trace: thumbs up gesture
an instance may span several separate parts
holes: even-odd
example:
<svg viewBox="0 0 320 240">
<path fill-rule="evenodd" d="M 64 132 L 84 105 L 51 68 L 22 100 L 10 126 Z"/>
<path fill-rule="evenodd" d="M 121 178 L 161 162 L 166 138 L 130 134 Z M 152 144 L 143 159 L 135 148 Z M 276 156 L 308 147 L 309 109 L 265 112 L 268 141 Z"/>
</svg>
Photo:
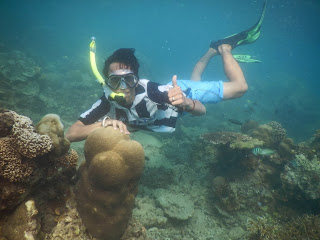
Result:
<svg viewBox="0 0 320 240">
<path fill-rule="evenodd" d="M 170 103 L 175 106 L 182 107 L 184 107 L 186 104 L 186 98 L 181 89 L 178 85 L 177 82 L 177 77 L 175 74 L 172 78 L 172 84 L 173 88 L 172 88 L 168 91 L 168 95 Z"/>
</svg>

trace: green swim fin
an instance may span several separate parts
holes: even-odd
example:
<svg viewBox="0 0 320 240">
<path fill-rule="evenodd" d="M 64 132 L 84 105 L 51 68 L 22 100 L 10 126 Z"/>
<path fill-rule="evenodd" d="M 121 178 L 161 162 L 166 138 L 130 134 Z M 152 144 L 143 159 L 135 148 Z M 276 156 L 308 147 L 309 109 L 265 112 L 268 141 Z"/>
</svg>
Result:
<svg viewBox="0 0 320 240">
<path fill-rule="evenodd" d="M 261 25 L 264 18 L 265 13 L 266 9 L 267 0 L 264 3 L 263 10 L 260 18 L 257 22 L 257 23 L 247 30 L 244 31 L 236 34 L 234 34 L 223 39 L 216 41 L 212 41 L 209 48 L 213 48 L 218 51 L 218 47 L 223 44 L 227 44 L 231 45 L 232 49 L 240 45 L 247 44 L 251 43 L 255 41 L 259 38 L 261 32 L 260 31 Z"/>
<path fill-rule="evenodd" d="M 255 59 L 253 59 L 252 56 L 248 55 L 233 55 L 233 56 L 238 62 L 249 63 L 259 63 L 262 61 Z"/>
</svg>

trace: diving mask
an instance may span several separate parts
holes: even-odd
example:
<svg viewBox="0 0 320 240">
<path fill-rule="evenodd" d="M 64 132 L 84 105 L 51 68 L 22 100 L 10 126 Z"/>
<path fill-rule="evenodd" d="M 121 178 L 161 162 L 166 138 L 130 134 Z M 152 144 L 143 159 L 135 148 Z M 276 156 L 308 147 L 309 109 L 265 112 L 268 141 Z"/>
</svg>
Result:
<svg viewBox="0 0 320 240">
<path fill-rule="evenodd" d="M 109 89 L 115 90 L 119 88 L 120 87 L 121 89 L 125 89 L 128 87 L 133 88 L 137 85 L 138 81 L 138 79 L 134 74 L 133 72 L 127 69 L 121 69 L 113 72 L 108 76 L 107 81 L 107 85 L 111 88 Z"/>
</svg>

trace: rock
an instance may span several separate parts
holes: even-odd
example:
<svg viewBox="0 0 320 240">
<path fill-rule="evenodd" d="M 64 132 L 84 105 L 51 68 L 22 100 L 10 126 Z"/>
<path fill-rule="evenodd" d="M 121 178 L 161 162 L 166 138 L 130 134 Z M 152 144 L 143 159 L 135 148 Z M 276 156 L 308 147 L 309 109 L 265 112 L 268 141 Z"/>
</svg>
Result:
<svg viewBox="0 0 320 240">
<path fill-rule="evenodd" d="M 173 193 L 167 190 L 163 189 L 157 189 L 154 194 L 156 198 L 156 200 L 160 205 L 165 213 L 169 217 L 178 220 L 186 220 L 192 217 L 192 216 L 194 212 L 194 204 L 188 196 L 182 193 Z"/>
</svg>

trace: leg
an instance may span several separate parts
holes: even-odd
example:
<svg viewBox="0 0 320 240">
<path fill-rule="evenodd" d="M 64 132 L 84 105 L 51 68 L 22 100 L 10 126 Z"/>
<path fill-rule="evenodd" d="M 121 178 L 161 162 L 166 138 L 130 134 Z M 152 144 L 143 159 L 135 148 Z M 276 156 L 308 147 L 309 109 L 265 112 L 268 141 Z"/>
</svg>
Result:
<svg viewBox="0 0 320 240">
<path fill-rule="evenodd" d="M 209 48 L 209 49 L 200 59 L 196 64 L 192 72 L 191 76 L 191 80 L 194 81 L 199 81 L 201 80 L 201 76 L 204 71 L 206 68 L 208 63 L 213 56 L 218 55 L 218 53 L 215 49 L 211 48 Z"/>
<path fill-rule="evenodd" d="M 231 53 L 231 46 L 227 44 L 223 44 L 218 47 L 218 49 L 222 57 L 224 68 L 225 73 L 229 81 L 224 83 L 223 96 L 223 100 L 237 98 L 242 96 L 248 89 L 248 84 L 247 86 L 246 80 L 240 67 L 238 63 L 233 57 Z"/>
</svg>

